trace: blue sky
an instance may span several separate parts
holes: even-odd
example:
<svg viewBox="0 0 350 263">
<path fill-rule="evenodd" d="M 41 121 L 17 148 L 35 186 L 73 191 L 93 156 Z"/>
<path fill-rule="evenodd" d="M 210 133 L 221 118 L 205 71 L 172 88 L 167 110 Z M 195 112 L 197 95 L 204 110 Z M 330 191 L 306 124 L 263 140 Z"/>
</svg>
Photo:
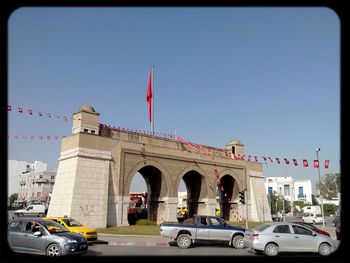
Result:
<svg viewBox="0 0 350 263">
<path fill-rule="evenodd" d="M 297 179 L 318 180 L 317 169 L 301 167 L 301 160 L 306 158 L 310 162 L 316 159 L 316 148 L 321 148 L 319 160 L 330 160 L 330 169 L 321 169 L 321 174 L 340 172 L 340 26 L 338 16 L 332 10 L 325 8 L 198 8 L 90 8 L 22 8 L 15 11 L 9 19 L 8 88 L 8 103 L 13 108 L 8 114 L 8 159 L 31 161 L 40 160 L 47 163 L 50 169 L 57 168 L 60 151 L 60 140 L 50 139 L 39 140 L 38 136 L 70 136 L 72 122 L 63 120 L 63 116 L 71 117 L 81 104 L 91 104 L 99 114 L 101 123 L 137 130 L 150 131 L 146 95 L 150 65 L 154 65 L 155 128 L 156 132 L 178 135 L 195 143 L 222 148 L 233 139 L 239 139 L 244 146 L 246 155 L 268 156 L 298 160 L 299 166 L 272 163 L 264 164 L 264 171 L 266 176 L 292 176 Z M 24 113 L 18 113 L 17 107 L 23 107 Z M 43 118 L 37 115 L 38 110 L 44 113 Z M 33 110 L 33 116 L 27 113 L 28 109 Z M 35 134 L 34 140 L 28 138 Z"/>
</svg>

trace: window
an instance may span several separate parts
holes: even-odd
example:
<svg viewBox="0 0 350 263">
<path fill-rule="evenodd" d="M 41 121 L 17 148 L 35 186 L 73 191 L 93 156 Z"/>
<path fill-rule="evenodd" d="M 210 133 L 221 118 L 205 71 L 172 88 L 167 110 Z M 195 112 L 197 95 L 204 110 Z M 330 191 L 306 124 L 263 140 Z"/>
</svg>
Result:
<svg viewBox="0 0 350 263">
<path fill-rule="evenodd" d="M 232 146 L 232 154 L 235 154 L 236 153 L 235 148 L 235 146 Z"/>
<path fill-rule="evenodd" d="M 218 219 L 214 218 L 210 218 L 211 224 L 211 225 L 216 226 L 218 226 L 222 224 Z"/>
<path fill-rule="evenodd" d="M 298 190 L 298 195 L 303 196 L 304 195 L 303 191 L 303 187 L 299 187 Z"/>
<path fill-rule="evenodd" d="M 200 223 L 203 225 L 207 225 L 207 222 L 205 217 L 203 217 L 200 219 Z"/>
<path fill-rule="evenodd" d="M 284 195 L 290 196 L 290 185 L 284 185 Z"/>
<path fill-rule="evenodd" d="M 21 231 L 22 223 L 23 222 L 17 221 L 13 221 L 15 222 L 11 222 L 9 225 L 8 231 L 9 229 L 9 231 L 13 231 L 17 232 Z"/>
<path fill-rule="evenodd" d="M 91 130 L 91 133 L 94 134 L 95 134 L 95 130 Z"/>
<path fill-rule="evenodd" d="M 273 231 L 273 233 L 286 233 L 290 234 L 290 230 L 289 225 L 280 225 L 276 227 Z"/>
<path fill-rule="evenodd" d="M 268 195 L 273 195 L 273 188 L 272 187 L 268 187 Z"/>
<path fill-rule="evenodd" d="M 88 133 L 88 129 L 84 129 L 84 132 Z"/>
<path fill-rule="evenodd" d="M 312 231 L 309 230 L 303 227 L 299 226 L 294 226 L 293 224 L 293 230 L 295 234 L 308 235 L 312 235 Z"/>
</svg>

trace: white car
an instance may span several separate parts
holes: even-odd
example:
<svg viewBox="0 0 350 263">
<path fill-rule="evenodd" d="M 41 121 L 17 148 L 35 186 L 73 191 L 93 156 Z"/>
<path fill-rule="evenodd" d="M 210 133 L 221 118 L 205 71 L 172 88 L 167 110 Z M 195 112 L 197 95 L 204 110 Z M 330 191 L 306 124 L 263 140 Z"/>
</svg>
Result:
<svg viewBox="0 0 350 263">
<path fill-rule="evenodd" d="M 257 253 L 264 253 L 268 256 L 275 256 L 282 252 L 311 252 L 318 253 L 323 256 L 329 256 L 335 249 L 335 245 L 333 239 L 322 234 L 319 234 L 299 224 L 284 222 L 275 222 L 260 225 L 254 229 L 245 231 L 245 235 L 243 240 L 245 247 L 253 249 Z"/>
<path fill-rule="evenodd" d="M 318 224 L 319 223 L 323 223 L 323 219 L 321 214 L 310 213 L 306 213 L 301 219 L 301 221 L 308 223 Z"/>
</svg>

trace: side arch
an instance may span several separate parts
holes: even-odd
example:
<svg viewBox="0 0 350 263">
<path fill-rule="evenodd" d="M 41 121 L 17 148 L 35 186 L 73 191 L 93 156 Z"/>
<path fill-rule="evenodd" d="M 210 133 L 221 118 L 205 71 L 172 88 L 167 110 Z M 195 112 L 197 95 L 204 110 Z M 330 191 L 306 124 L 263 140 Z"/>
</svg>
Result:
<svg viewBox="0 0 350 263">
<path fill-rule="evenodd" d="M 170 191 L 172 183 L 172 180 L 170 175 L 166 168 L 159 162 L 153 159 L 148 159 L 141 161 L 135 165 L 134 166 L 127 175 L 126 178 L 125 182 L 123 186 L 125 190 L 124 191 L 125 193 L 129 193 L 132 179 L 136 173 L 142 169 L 144 167 L 148 166 L 152 166 L 159 170 L 161 173 L 162 177 L 164 180 L 164 185 L 162 181 L 162 183 L 161 192 L 159 198 L 164 198 L 168 196 L 170 196 Z"/>
</svg>

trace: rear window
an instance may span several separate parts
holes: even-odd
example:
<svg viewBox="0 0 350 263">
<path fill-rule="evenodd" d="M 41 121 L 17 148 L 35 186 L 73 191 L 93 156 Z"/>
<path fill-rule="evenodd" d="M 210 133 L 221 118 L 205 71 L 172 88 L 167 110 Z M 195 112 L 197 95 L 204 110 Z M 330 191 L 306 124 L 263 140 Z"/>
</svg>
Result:
<svg viewBox="0 0 350 263">
<path fill-rule="evenodd" d="M 260 232 L 264 230 L 270 226 L 270 224 L 263 224 L 259 226 L 254 229 L 255 230 L 260 231 Z"/>
</svg>

